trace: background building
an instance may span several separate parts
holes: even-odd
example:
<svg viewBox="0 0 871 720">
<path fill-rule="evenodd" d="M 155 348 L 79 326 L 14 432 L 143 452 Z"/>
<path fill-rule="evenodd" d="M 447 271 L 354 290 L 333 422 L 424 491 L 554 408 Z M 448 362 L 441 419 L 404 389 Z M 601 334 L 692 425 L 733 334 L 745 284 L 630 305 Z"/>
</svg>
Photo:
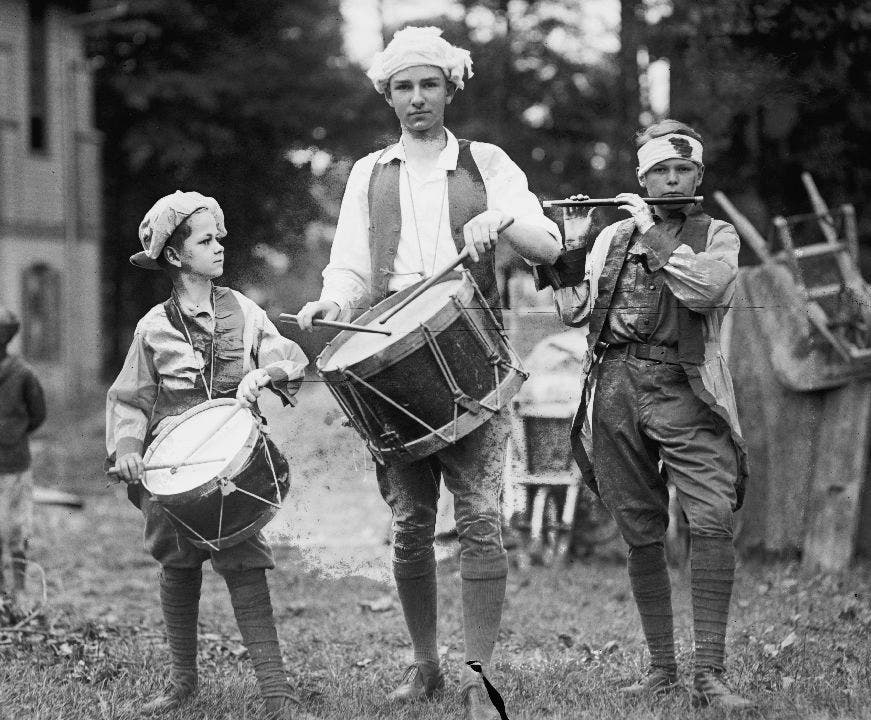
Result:
<svg viewBox="0 0 871 720">
<path fill-rule="evenodd" d="M 85 56 L 83 34 L 76 15 L 87 10 L 87 1 L 0 0 L 0 301 L 19 314 L 23 326 L 11 349 L 38 368 L 49 396 L 56 402 L 68 402 L 84 387 L 95 385 L 101 361 L 100 250 L 102 220 L 100 162 L 100 134 L 94 129 L 92 77 Z"/>
</svg>

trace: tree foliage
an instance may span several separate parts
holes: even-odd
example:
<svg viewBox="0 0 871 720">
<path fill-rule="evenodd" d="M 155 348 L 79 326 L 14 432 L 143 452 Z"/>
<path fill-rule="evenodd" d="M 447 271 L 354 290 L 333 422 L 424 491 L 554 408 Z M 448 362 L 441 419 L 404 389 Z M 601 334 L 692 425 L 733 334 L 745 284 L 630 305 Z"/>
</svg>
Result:
<svg viewBox="0 0 871 720">
<path fill-rule="evenodd" d="M 852 202 L 860 207 L 871 190 L 871 158 L 866 151 L 871 123 L 871 6 L 861 0 L 835 0 L 826 3 L 798 0 L 673 0 L 673 14 L 651 28 L 651 42 L 656 54 L 668 57 L 672 64 L 672 113 L 698 126 L 708 140 L 711 175 L 709 184 L 738 195 L 772 213 L 807 212 L 810 206 L 800 184 L 800 172 L 808 169 L 831 202 Z M 871 220 L 866 211 L 863 221 L 867 232 Z"/>
<path fill-rule="evenodd" d="M 771 214 L 807 211 L 808 207 L 799 179 L 800 170 L 810 170 L 829 201 L 857 203 L 864 233 L 871 228 L 862 200 L 871 190 L 871 158 L 865 151 L 871 123 L 871 12 L 861 0 L 620 0 L 623 12 L 634 24 L 623 29 L 624 52 L 592 53 L 584 3 L 565 0 L 461 0 L 463 13 L 414 21 L 443 27 L 446 38 L 472 51 L 475 74 L 448 109 L 447 125 L 460 136 L 499 144 L 527 173 L 531 189 L 544 199 L 576 192 L 609 196 L 635 187 L 633 141 L 637 104 L 626 98 L 638 85 L 624 77 L 633 68 L 631 42 L 671 61 L 671 114 L 697 127 L 706 138 L 707 190 L 724 189 L 759 223 Z M 97 68 L 98 125 L 105 134 L 106 222 L 105 274 L 111 365 L 116 365 L 137 317 L 166 295 L 166 284 L 126 263 L 136 246 L 137 223 L 156 198 L 177 189 L 195 189 L 220 199 L 229 228 L 228 283 L 244 288 L 269 288 L 258 299 L 291 310 L 317 293 L 342 192 L 352 161 L 398 137 L 398 121 L 362 73 L 344 54 L 339 0 L 259 0 L 256 5 L 238 0 L 131 0 L 127 14 L 91 25 L 88 48 Z M 641 11 L 657 5 L 671 10 L 654 24 L 647 24 Z"/>
<path fill-rule="evenodd" d="M 88 49 L 97 67 L 97 121 L 106 138 L 104 154 L 107 195 L 106 261 L 108 328 L 116 331 L 113 356 L 124 350 L 126 333 L 146 307 L 166 297 L 166 285 L 153 273 L 144 273 L 127 265 L 127 255 L 136 250 L 138 222 L 155 199 L 176 189 L 194 189 L 217 198 L 224 209 L 233 250 L 228 265 L 229 283 L 255 282 L 261 265 L 251 252 L 259 243 L 292 248 L 311 220 L 322 217 L 322 208 L 309 192 L 313 170 L 309 163 L 291 163 L 287 154 L 295 147 L 317 146 L 347 153 L 357 144 L 354 130 L 365 102 L 356 92 L 362 73 L 344 59 L 338 0 L 259 0 L 253 13 L 251 4 L 237 0 L 217 0 L 207 3 L 173 0 L 133 0 L 127 14 L 91 26 Z"/>
</svg>

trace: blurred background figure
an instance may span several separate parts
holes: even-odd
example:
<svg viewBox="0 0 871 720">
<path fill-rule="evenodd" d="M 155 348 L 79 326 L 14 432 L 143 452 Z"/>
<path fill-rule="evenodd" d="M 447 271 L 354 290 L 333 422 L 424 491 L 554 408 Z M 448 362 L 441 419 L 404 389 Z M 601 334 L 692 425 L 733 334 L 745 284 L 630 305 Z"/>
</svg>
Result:
<svg viewBox="0 0 871 720">
<path fill-rule="evenodd" d="M 33 369 L 20 357 L 8 354 L 6 347 L 19 330 L 19 321 L 14 313 L 0 305 L 0 591 L 5 591 L 2 556 L 3 551 L 8 550 L 11 559 L 13 597 L 25 590 L 27 544 L 32 525 L 33 509 L 33 484 L 29 443 L 29 435 L 42 424 L 46 416 L 46 408 L 42 388 Z"/>
</svg>

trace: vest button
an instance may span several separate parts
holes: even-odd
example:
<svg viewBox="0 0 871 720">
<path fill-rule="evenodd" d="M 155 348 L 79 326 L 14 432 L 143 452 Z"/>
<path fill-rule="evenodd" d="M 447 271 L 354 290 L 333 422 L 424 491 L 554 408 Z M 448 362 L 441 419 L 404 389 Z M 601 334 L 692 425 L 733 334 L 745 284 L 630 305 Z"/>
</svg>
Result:
<svg viewBox="0 0 871 720">
<path fill-rule="evenodd" d="M 396 251 L 392 248 L 390 248 L 387 250 L 387 254 L 392 255 L 394 255 Z"/>
<path fill-rule="evenodd" d="M 650 290 L 655 290 L 656 288 L 656 286 L 652 284 L 649 287 Z"/>
</svg>

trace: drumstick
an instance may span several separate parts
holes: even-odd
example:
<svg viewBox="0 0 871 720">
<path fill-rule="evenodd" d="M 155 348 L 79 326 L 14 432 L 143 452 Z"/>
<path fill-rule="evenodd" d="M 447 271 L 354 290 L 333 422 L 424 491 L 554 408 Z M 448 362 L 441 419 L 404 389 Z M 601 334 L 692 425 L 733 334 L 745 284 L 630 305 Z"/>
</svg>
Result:
<svg viewBox="0 0 871 720">
<path fill-rule="evenodd" d="M 565 200 L 546 200 L 542 202 L 543 207 L 547 208 L 552 207 L 583 207 L 606 206 L 618 206 L 624 204 L 624 201 L 613 198 L 590 199 L 582 200 L 563 199 Z M 667 196 L 656 198 L 641 198 L 644 202 L 650 205 L 680 205 L 692 203 L 699 203 L 704 200 L 704 196 Z"/>
<path fill-rule="evenodd" d="M 358 332 L 365 332 L 381 334 L 389 336 L 393 333 L 387 330 L 341 322 L 324 320 L 319 318 L 312 319 L 312 324 L 316 326 L 324 326 Z M 284 322 L 299 322 L 296 314 L 281 313 L 278 317 L 279 321 Z"/>
<path fill-rule="evenodd" d="M 227 416 L 213 426 L 208 432 L 204 434 L 203 439 L 190 451 L 184 456 L 180 462 L 176 463 L 174 467 L 181 467 L 188 463 L 188 460 L 208 442 L 216 434 L 241 410 L 246 406 L 237 399 L 233 403 L 230 411 Z"/>
<path fill-rule="evenodd" d="M 143 467 L 143 472 L 164 469 L 176 470 L 180 467 L 193 466 L 213 463 L 226 462 L 226 457 L 201 460 L 195 460 L 182 463 L 174 463 L 148 464 Z M 110 475 L 120 475 L 121 471 L 117 466 L 113 466 L 105 472 Z"/>
<path fill-rule="evenodd" d="M 384 324 L 409 304 L 436 284 L 463 262 L 469 255 L 468 245 L 459 253 L 458 257 L 449 264 L 439 270 L 431 277 L 425 281 L 415 290 L 400 302 L 379 318 L 378 323 Z M 497 233 L 500 233 L 506 229 L 515 221 L 511 218 L 497 229 Z"/>
</svg>

